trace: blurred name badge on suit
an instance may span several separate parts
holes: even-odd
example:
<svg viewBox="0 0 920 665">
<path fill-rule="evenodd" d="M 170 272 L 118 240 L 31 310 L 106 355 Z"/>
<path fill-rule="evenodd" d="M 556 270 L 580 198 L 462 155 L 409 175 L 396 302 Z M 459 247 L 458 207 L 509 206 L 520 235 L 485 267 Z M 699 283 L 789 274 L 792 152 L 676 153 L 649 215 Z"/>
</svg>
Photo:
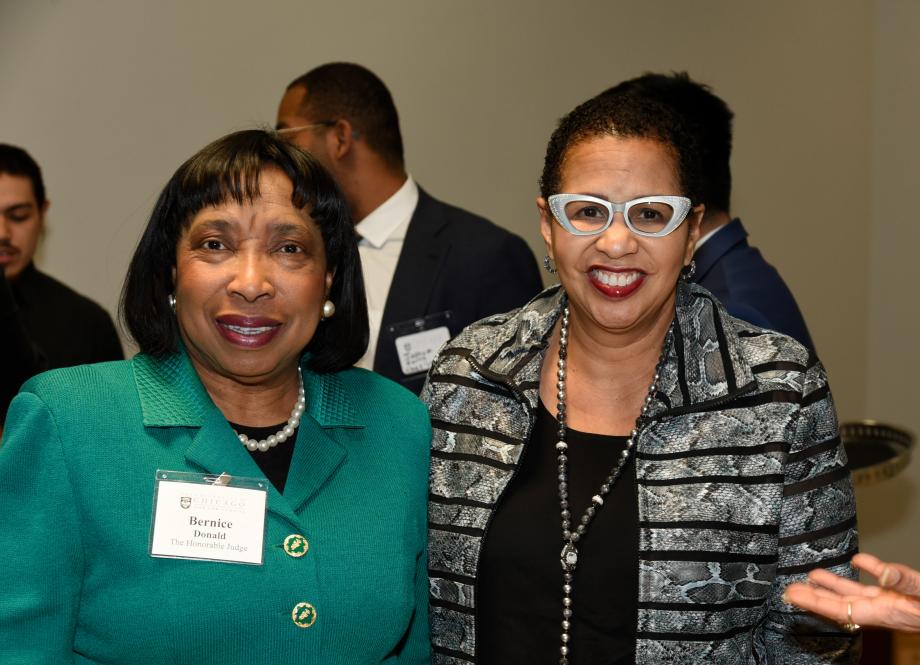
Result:
<svg viewBox="0 0 920 665">
<path fill-rule="evenodd" d="M 257 565 L 262 565 L 266 517 L 268 480 L 264 478 L 234 477 L 224 473 L 219 475 L 157 470 L 155 484 L 150 543 L 150 556 L 155 557 L 176 558 Z"/>
<path fill-rule="evenodd" d="M 414 319 L 390 326 L 393 335 L 402 373 L 406 376 L 427 372 L 440 348 L 451 336 L 448 324 L 452 317 L 452 312 L 448 311 Z"/>
</svg>

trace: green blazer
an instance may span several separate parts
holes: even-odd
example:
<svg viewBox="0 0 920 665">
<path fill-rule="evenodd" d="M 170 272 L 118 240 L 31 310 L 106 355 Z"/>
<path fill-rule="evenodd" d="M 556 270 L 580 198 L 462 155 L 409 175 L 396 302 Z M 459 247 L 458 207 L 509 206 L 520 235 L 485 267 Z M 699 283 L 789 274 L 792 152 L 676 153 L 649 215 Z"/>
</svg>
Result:
<svg viewBox="0 0 920 665">
<path fill-rule="evenodd" d="M 269 487 L 263 566 L 152 557 L 148 554 L 156 469 L 248 476 L 263 475 L 202 386 L 185 353 L 160 360 L 141 355 L 132 360 L 68 368 L 39 375 L 26 384 L 11 405 L 0 452 L 0 663 L 38 665 L 45 663 L 168 664 L 237 663 L 247 665 L 425 663 L 429 660 L 426 557 L 426 502 L 430 425 L 425 407 L 408 390 L 361 368 L 321 375 L 302 369 L 308 410 L 302 418 L 284 495 Z M 307 554 L 297 559 L 285 553 L 283 542 L 289 534 L 302 534 L 310 544 Z M 291 613 L 301 601 L 315 606 L 316 621 L 304 629 L 295 624 Z"/>
</svg>

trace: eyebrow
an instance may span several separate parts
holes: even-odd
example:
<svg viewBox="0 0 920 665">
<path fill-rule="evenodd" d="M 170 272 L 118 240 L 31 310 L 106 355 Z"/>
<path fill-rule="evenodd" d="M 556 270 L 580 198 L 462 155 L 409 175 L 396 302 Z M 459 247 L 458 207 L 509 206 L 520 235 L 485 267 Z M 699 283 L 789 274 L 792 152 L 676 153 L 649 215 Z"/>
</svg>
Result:
<svg viewBox="0 0 920 665">
<path fill-rule="evenodd" d="M 21 209 L 33 209 L 36 207 L 34 203 L 30 202 L 23 202 L 21 203 L 16 203 L 4 209 L 3 212 L 5 214 L 9 214 L 15 212 L 17 212 Z"/>
<path fill-rule="evenodd" d="M 294 234 L 309 235 L 309 231 L 306 225 L 287 222 L 271 222 L 267 224 L 267 230 L 274 235 Z M 197 229 L 210 230 L 227 233 L 233 230 L 237 226 L 241 225 L 237 222 L 233 222 L 222 219 L 210 219 L 201 222 L 194 226 Z"/>
<path fill-rule="evenodd" d="M 224 232 L 230 231 L 233 225 L 229 221 L 221 219 L 210 219 L 201 222 L 194 226 L 194 228 Z"/>
<path fill-rule="evenodd" d="M 292 223 L 270 223 L 268 227 L 271 233 L 278 235 L 293 233 L 308 233 L 308 229 L 306 226 Z"/>
</svg>

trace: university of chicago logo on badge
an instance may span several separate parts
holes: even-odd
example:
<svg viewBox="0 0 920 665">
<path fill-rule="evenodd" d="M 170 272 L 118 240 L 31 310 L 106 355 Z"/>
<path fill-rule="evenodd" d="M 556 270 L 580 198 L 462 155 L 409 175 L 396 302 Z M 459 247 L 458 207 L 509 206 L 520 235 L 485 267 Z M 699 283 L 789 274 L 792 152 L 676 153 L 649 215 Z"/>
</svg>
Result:
<svg viewBox="0 0 920 665">
<path fill-rule="evenodd" d="M 180 504 L 181 508 L 186 509 L 190 508 L 191 502 L 191 497 L 186 496 L 182 496 L 181 498 L 180 496 Z"/>
</svg>

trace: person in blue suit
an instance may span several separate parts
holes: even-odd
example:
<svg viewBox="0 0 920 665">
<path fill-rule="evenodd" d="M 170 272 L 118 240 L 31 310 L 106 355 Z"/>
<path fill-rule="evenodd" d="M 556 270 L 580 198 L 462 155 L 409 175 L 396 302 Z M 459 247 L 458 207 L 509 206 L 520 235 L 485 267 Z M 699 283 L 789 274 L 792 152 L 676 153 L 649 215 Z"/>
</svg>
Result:
<svg viewBox="0 0 920 665">
<path fill-rule="evenodd" d="M 705 215 L 701 224 L 701 233 L 694 255 L 695 272 L 691 278 L 718 297 L 731 315 L 753 324 L 789 335 L 813 351 L 814 345 L 803 317 L 791 292 L 776 268 L 766 261 L 759 250 L 748 243 L 748 234 L 740 219 L 731 215 L 730 206 L 732 179 L 730 165 L 733 113 L 725 102 L 713 93 L 710 88 L 691 79 L 687 73 L 660 74 L 650 73 L 619 84 L 608 91 L 630 91 L 653 98 L 671 107 L 695 133 L 703 166 L 703 186 L 701 202 L 705 205 Z"/>
<path fill-rule="evenodd" d="M 251 130 L 231 134 L 202 149 L 179 168 L 162 191 L 131 263 L 122 298 L 122 317 L 141 352 L 134 359 L 53 370 L 31 378 L 12 402 L 0 449 L 0 664 L 102 664 L 282 663 L 423 665 L 429 661 L 426 556 L 426 473 L 431 429 L 425 408 L 412 393 L 374 373 L 351 367 L 367 346 L 368 324 L 358 253 L 347 206 L 332 179 L 312 157 L 267 131 Z"/>
</svg>

